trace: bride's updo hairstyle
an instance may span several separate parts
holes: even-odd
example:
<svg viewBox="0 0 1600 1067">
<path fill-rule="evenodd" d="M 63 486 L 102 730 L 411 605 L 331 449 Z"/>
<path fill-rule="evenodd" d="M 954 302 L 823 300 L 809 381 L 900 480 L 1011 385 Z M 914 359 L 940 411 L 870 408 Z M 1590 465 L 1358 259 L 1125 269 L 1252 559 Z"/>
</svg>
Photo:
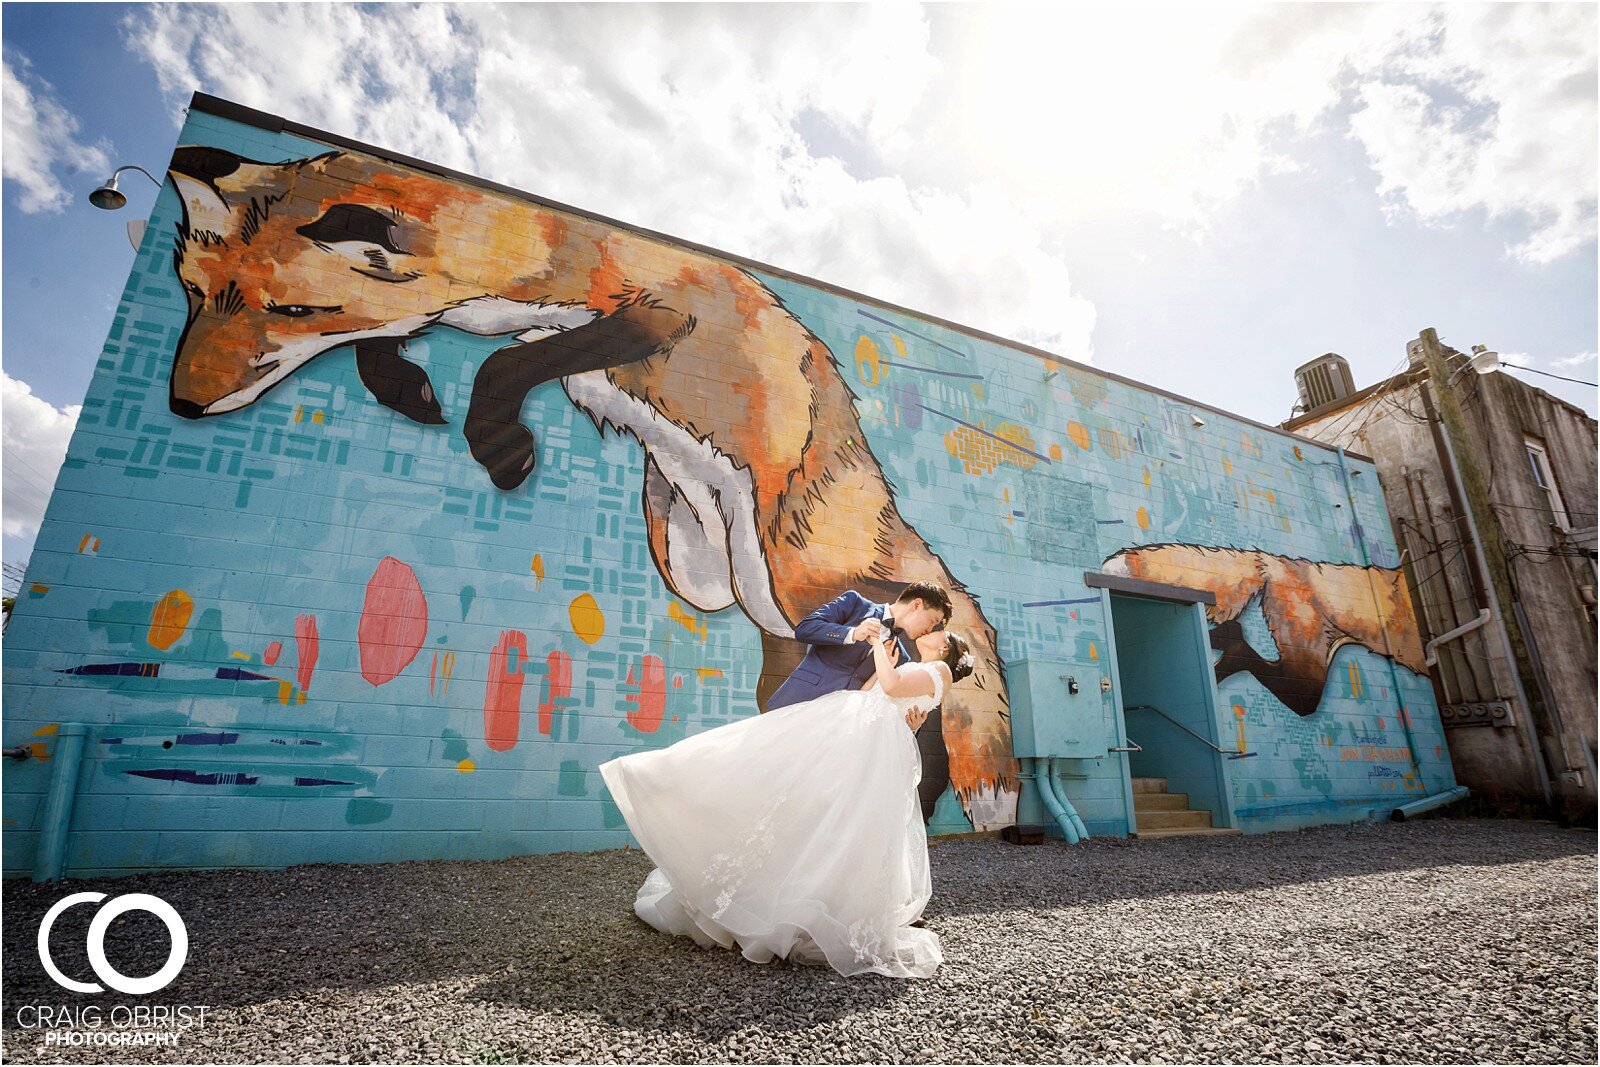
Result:
<svg viewBox="0 0 1600 1067">
<path fill-rule="evenodd" d="M 952 671 L 952 685 L 959 682 L 974 672 L 974 658 L 967 642 L 958 632 L 946 630 L 947 641 L 945 652 L 942 660 Z"/>
</svg>

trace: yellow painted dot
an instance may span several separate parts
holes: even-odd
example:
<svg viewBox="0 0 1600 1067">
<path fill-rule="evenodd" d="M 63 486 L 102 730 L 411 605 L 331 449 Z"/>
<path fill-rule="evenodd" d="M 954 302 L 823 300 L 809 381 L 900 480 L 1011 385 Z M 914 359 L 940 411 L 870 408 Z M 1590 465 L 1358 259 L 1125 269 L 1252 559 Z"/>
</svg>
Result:
<svg viewBox="0 0 1600 1067">
<path fill-rule="evenodd" d="M 1230 460 L 1223 458 L 1223 464 L 1224 470 L 1226 474 L 1231 475 L 1233 468 Z"/>
<path fill-rule="evenodd" d="M 882 365 L 881 354 L 875 342 L 868 336 L 864 334 L 859 338 L 855 348 L 855 357 L 857 373 L 861 381 L 870 386 L 876 386 L 882 379 Z"/>
<path fill-rule="evenodd" d="M 1063 454 L 1060 445 L 1056 443 L 1053 443 L 1049 446 L 1048 453 L 1051 459 L 1055 461 L 1060 461 Z"/>
<path fill-rule="evenodd" d="M 465 773 L 473 772 L 476 768 L 475 763 L 470 759 L 464 759 L 458 762 L 457 767 L 458 771 Z"/>
<path fill-rule="evenodd" d="M 1142 506 L 1136 511 L 1136 520 L 1137 524 L 1141 530 L 1148 531 L 1150 527 L 1150 521 L 1148 512 L 1146 508 Z"/>
<path fill-rule="evenodd" d="M 1092 661 L 1098 661 L 1098 654 L 1096 642 L 1091 642 L 1089 646 L 1089 654 Z"/>
<path fill-rule="evenodd" d="M 1151 486 L 1152 475 L 1148 468 L 1143 468 L 1143 484 L 1147 489 Z"/>
<path fill-rule="evenodd" d="M 1089 432 L 1081 423 L 1071 422 L 1068 426 L 1068 434 L 1071 440 L 1083 450 L 1091 449 L 1091 440 Z"/>
<path fill-rule="evenodd" d="M 193 607 L 192 599 L 184 590 L 176 589 L 168 592 L 157 603 L 153 611 L 147 637 L 149 644 L 158 649 L 168 650 L 184 632 L 191 618 Z"/>
<path fill-rule="evenodd" d="M 605 616 L 592 595 L 585 593 L 574 599 L 569 606 L 569 616 L 575 634 L 582 640 L 591 645 L 595 643 L 605 634 Z"/>
</svg>

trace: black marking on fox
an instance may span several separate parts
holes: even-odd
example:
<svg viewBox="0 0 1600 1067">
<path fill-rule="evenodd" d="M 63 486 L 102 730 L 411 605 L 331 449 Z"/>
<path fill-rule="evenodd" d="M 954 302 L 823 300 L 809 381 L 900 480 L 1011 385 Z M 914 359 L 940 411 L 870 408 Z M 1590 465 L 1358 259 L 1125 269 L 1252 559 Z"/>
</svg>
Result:
<svg viewBox="0 0 1600 1067">
<path fill-rule="evenodd" d="M 505 491 L 520 486 L 534 470 L 536 441 L 532 432 L 520 422 L 520 413 L 529 392 L 541 384 L 570 374 L 625 365 L 666 351 L 682 336 L 683 314 L 654 304 L 640 301 L 579 327 L 533 341 L 509 346 L 490 354 L 476 373 L 464 432 L 474 459 L 484 467 L 495 485 Z"/>
<path fill-rule="evenodd" d="M 403 340 L 395 338 L 375 338 L 354 342 L 357 371 L 361 381 L 374 398 L 387 407 L 413 421 L 425 425 L 442 425 L 447 423 L 429 377 L 423 369 L 403 357 Z"/>
<path fill-rule="evenodd" d="M 393 254 L 406 254 L 395 242 L 391 231 L 397 220 L 392 216 L 362 205 L 337 204 L 329 208 L 317 221 L 297 228 L 296 232 L 321 245 L 352 241 L 375 245 Z"/>
</svg>

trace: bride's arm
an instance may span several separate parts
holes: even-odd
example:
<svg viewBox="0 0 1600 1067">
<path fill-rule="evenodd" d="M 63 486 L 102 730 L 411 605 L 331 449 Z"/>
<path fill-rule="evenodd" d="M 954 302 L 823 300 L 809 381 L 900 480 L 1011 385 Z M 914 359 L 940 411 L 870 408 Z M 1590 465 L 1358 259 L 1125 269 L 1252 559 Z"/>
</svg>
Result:
<svg viewBox="0 0 1600 1067">
<path fill-rule="evenodd" d="M 935 691 L 933 681 L 927 672 L 922 670 L 899 673 L 884 643 L 874 641 L 873 652 L 877 669 L 877 680 L 884 693 L 892 697 L 905 697 L 917 695 L 932 695 Z"/>
</svg>

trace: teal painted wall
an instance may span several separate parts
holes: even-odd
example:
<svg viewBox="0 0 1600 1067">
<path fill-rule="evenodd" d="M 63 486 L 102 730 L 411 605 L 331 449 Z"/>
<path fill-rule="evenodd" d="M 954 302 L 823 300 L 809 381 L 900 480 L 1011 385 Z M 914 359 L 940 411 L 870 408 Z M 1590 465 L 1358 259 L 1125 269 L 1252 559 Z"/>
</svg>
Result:
<svg viewBox="0 0 1600 1067">
<path fill-rule="evenodd" d="M 249 404 L 201 419 L 179 418 L 169 401 L 177 352 L 199 359 L 173 252 L 184 209 L 169 177 L 119 302 L 4 643 L 5 745 L 31 744 L 41 758 L 9 767 L 4 782 L 4 874 L 31 872 L 57 724 L 92 724 L 66 862 L 68 875 L 337 861 L 473 858 L 623 845 L 628 834 L 594 770 L 603 761 L 757 713 L 756 690 L 781 673 L 784 618 L 745 602 L 704 610 L 683 589 L 697 572 L 688 564 L 670 582 L 652 545 L 647 476 L 674 456 L 582 408 L 557 379 L 533 388 L 519 416 L 537 437 L 537 468 L 512 489 L 495 484 L 462 433 L 483 364 L 509 342 L 434 321 L 404 343 L 404 359 L 424 370 L 447 424 L 418 423 L 379 402 L 338 340 Z M 761 565 L 788 623 L 838 591 L 850 559 L 867 558 L 889 584 L 936 565 L 969 592 L 959 624 L 992 630 L 988 687 L 951 693 L 945 712 L 952 771 L 931 829 L 950 833 L 1008 823 L 1015 789 L 1002 701 L 1004 662 L 1025 656 L 1104 662 L 1110 625 L 1083 571 L 1107 569 L 1195 586 L 1238 589 L 1277 566 L 1315 587 L 1318 611 L 1365 642 L 1297 657 L 1269 582 L 1240 614 L 1230 664 L 1252 664 L 1219 682 L 1223 740 L 1263 751 L 1233 795 L 1247 829 L 1279 828 L 1454 784 L 1429 685 L 1372 636 L 1385 630 L 1416 643 L 1408 605 L 1379 604 L 1397 559 L 1373 470 L 1313 444 L 1207 410 L 1196 427 L 1193 404 L 788 278 L 750 273 L 576 216 L 547 213 L 529 229 L 501 196 L 460 188 L 437 212 L 397 211 L 396 233 L 415 243 L 371 270 L 392 274 L 443 236 L 482 246 L 478 282 L 454 281 L 463 300 L 528 277 L 523 251 L 565 233 L 574 258 L 540 261 L 554 285 L 573 283 L 598 323 L 623 315 L 612 288 L 653 289 L 661 304 L 697 320 L 670 355 L 695 372 L 666 382 L 656 410 L 705 432 L 741 477 L 787 477 L 779 440 L 817 394 L 847 398 L 817 438 L 866 460 L 827 482 L 837 509 L 807 531 L 722 546 L 734 569 Z M 270 227 L 341 189 L 301 176 L 222 253 L 251 249 L 236 297 L 219 288 L 198 296 L 200 320 L 220 328 L 271 315 L 274 328 L 299 328 L 300 304 L 327 309 L 391 299 L 398 317 L 419 290 L 344 273 L 379 261 L 328 269 L 304 294 L 285 292 L 275 261 L 306 254 L 306 239 Z M 330 146 L 193 111 L 178 141 L 272 163 L 316 156 Z M 1101 760 L 1068 792 L 1093 833 L 1126 832 L 1120 759 Z M 888 551 L 869 536 L 886 512 L 849 495 L 885 493 L 908 533 Z M 768 371 L 805 365 L 818 393 L 786 393 Z M 196 236 L 187 243 L 190 264 L 219 249 Z M 398 169 L 347 151 L 338 163 Z M 377 184 L 346 189 L 381 204 Z M 795 336 L 826 347 L 791 351 Z M 1189 557 L 1169 546 L 1220 549 Z"/>
</svg>

